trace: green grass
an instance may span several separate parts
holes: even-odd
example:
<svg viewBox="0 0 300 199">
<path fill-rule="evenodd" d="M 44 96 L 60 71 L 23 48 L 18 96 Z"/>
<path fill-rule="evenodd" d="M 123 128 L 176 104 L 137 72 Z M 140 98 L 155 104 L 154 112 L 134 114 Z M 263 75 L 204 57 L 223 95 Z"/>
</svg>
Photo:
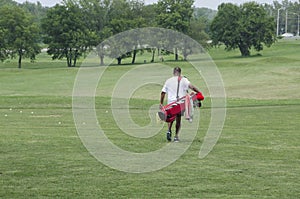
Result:
<svg viewBox="0 0 300 199">
<path fill-rule="evenodd" d="M 221 137 L 211 153 L 204 159 L 199 159 L 198 154 L 210 120 L 210 105 L 208 97 L 201 112 L 201 127 L 191 146 L 183 156 L 171 165 L 156 172 L 140 174 L 131 174 L 112 169 L 99 162 L 88 153 L 77 134 L 72 113 L 72 90 L 78 68 L 66 68 L 64 61 L 50 61 L 48 56 L 40 55 L 35 63 L 25 62 L 23 70 L 16 69 L 15 61 L 0 63 L 0 197 L 7 198 L 239 198 L 299 198 L 300 174 L 299 120 L 300 106 L 300 59 L 298 55 L 300 48 L 300 41 L 291 41 L 281 40 L 271 48 L 266 48 L 260 55 L 241 59 L 238 51 L 226 52 L 221 49 L 212 49 L 210 53 L 222 74 L 228 99 L 226 121 Z M 133 138 L 123 134 L 115 123 L 109 109 L 111 92 L 114 82 L 133 67 L 129 65 L 109 67 L 97 90 L 96 105 L 98 118 L 107 118 L 99 122 L 112 142 L 125 149 L 136 152 L 146 152 L 158 149 L 166 145 L 164 130 L 150 139 Z M 142 117 L 151 105 L 158 103 L 160 86 L 147 90 L 147 99 L 142 99 L 143 89 L 137 91 L 136 98 L 130 101 L 132 118 L 140 125 L 146 125 L 149 121 L 148 117 Z M 201 85 L 207 97 L 206 87 L 186 62 L 167 61 L 163 63 L 172 66 L 181 65 L 185 74 L 197 85 Z M 190 125 L 184 122 L 184 126 Z"/>
</svg>

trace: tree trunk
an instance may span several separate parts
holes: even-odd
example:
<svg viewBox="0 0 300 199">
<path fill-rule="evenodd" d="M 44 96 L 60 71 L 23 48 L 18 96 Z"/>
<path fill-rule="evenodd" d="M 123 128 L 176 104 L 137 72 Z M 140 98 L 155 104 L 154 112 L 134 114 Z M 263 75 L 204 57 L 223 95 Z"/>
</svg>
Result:
<svg viewBox="0 0 300 199">
<path fill-rule="evenodd" d="M 18 68 L 21 69 L 22 57 L 22 50 L 19 50 L 19 57 L 18 64 Z"/>
<path fill-rule="evenodd" d="M 178 48 L 175 48 L 175 61 L 178 61 Z"/>
<path fill-rule="evenodd" d="M 72 62 L 71 49 L 69 50 L 67 50 L 66 54 L 67 62 L 67 66 L 70 67 L 71 67 Z"/>
<path fill-rule="evenodd" d="M 188 55 L 192 54 L 192 47 L 190 46 L 188 41 L 187 40 L 186 38 L 184 41 L 184 46 L 182 50 L 183 51 L 182 54 L 183 52 L 183 57 L 186 62 Z"/>
<path fill-rule="evenodd" d="M 122 58 L 120 57 L 117 58 L 118 64 L 119 65 L 121 65 Z"/>
<path fill-rule="evenodd" d="M 187 49 L 185 47 L 183 50 L 183 55 L 185 62 L 187 60 L 188 52 L 187 54 Z"/>
<path fill-rule="evenodd" d="M 245 57 L 250 56 L 250 51 L 247 45 L 239 45 L 239 49 L 240 51 L 242 56 Z"/>
<path fill-rule="evenodd" d="M 105 65 L 104 60 L 104 49 L 103 45 L 99 46 L 97 48 L 98 55 L 100 59 L 100 64 L 101 66 Z"/>
<path fill-rule="evenodd" d="M 77 59 L 75 56 L 74 60 L 73 64 L 74 63 L 72 67 L 76 67 Z"/>
<path fill-rule="evenodd" d="M 137 51 L 136 48 L 135 48 L 133 52 L 132 64 L 134 64 L 135 63 Z"/>
<path fill-rule="evenodd" d="M 104 55 L 100 55 L 100 64 L 101 66 L 105 65 L 104 62 Z"/>
<path fill-rule="evenodd" d="M 78 56 L 78 50 L 75 50 L 74 61 L 74 63 L 72 67 L 76 67 L 77 60 Z"/>
<path fill-rule="evenodd" d="M 156 48 L 152 49 L 152 56 L 151 63 L 153 63 L 155 58 L 155 53 L 156 49 L 154 49 Z"/>
<path fill-rule="evenodd" d="M 71 67 L 71 63 L 72 61 L 70 55 L 67 55 L 67 66 L 70 67 Z"/>
</svg>

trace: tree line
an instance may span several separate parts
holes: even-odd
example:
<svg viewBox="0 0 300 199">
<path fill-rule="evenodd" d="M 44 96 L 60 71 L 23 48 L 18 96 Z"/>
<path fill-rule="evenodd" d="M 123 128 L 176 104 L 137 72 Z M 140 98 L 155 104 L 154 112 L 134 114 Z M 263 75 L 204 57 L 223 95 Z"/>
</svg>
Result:
<svg viewBox="0 0 300 199">
<path fill-rule="evenodd" d="M 3 61 L 7 59 L 15 58 L 19 58 L 19 68 L 21 68 L 22 58 L 29 58 L 33 61 L 37 54 L 41 52 L 41 44 L 47 47 L 47 53 L 52 56 L 52 59 L 61 59 L 66 58 L 68 67 L 75 67 L 78 59 L 86 54 L 96 46 L 100 48 L 99 44 L 112 36 L 130 29 L 149 27 L 163 27 L 189 34 L 199 42 L 205 44 L 209 37 L 207 32 L 209 24 L 209 19 L 201 9 L 197 9 L 192 6 L 194 2 L 193 0 L 183 0 L 179 1 L 167 0 L 161 0 L 157 4 L 149 5 L 145 5 L 143 1 L 135 0 L 119 0 L 115 1 L 103 0 L 63 0 L 62 3 L 50 8 L 42 7 L 40 3 L 35 4 L 27 2 L 23 4 L 18 4 L 11 0 L 1 0 L 0 3 L 0 59 Z M 99 49 L 100 64 L 104 64 L 104 56 L 114 56 L 115 52 L 103 53 L 103 49 Z M 137 50 L 129 52 L 124 55 L 117 57 L 119 65 L 123 59 L 135 55 Z M 195 36 L 201 33 L 201 37 Z M 200 11 L 204 14 L 199 15 Z"/>
<path fill-rule="evenodd" d="M 21 69 L 22 59 L 29 58 L 33 61 L 40 52 L 43 46 L 47 48 L 47 52 L 54 59 L 66 59 L 68 67 L 75 67 L 79 58 L 86 55 L 93 49 L 97 48 L 99 59 L 99 64 L 104 64 L 104 56 L 115 57 L 120 65 L 124 58 L 131 57 L 133 63 L 138 52 L 143 50 L 137 48 L 137 44 L 131 44 L 133 50 L 121 55 L 117 54 L 118 49 L 111 46 L 108 51 L 106 44 L 98 45 L 112 36 L 131 29 L 150 27 L 159 27 L 184 33 L 205 47 L 209 46 L 208 40 L 212 40 L 213 45 L 225 44 L 228 50 L 238 48 L 243 56 L 251 55 L 249 50 L 254 47 L 257 51 L 261 51 L 264 43 L 268 46 L 275 42 L 275 12 L 280 5 L 277 1 L 272 5 L 260 5 L 254 2 L 239 6 L 229 3 L 220 5 L 217 11 L 205 8 L 197 8 L 193 6 L 195 0 L 159 0 L 154 4 L 146 5 L 140 0 L 65 0 L 50 8 L 42 6 L 39 2 L 37 4 L 26 2 L 20 5 L 12 0 L 0 0 L 0 61 L 9 59 L 18 58 L 18 67 Z M 168 52 L 160 51 L 160 53 L 171 53 L 175 55 L 173 59 L 178 60 L 178 51 L 182 51 L 185 59 L 189 54 L 188 46 L 178 50 L 174 43 L 174 52 Z M 296 9 L 297 5 L 284 0 L 284 3 Z M 147 48 L 153 54 L 160 49 L 154 48 Z M 151 61 L 155 61 L 153 56 Z"/>
</svg>

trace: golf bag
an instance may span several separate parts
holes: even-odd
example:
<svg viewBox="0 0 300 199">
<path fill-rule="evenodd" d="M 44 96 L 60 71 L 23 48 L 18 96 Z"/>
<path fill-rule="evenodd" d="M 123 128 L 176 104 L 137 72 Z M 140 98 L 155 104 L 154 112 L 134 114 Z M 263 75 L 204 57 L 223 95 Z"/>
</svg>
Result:
<svg viewBox="0 0 300 199">
<path fill-rule="evenodd" d="M 187 95 L 180 98 L 175 102 L 169 104 L 161 108 L 161 109 L 158 113 L 160 120 L 167 122 L 171 122 L 175 120 L 177 115 L 182 114 L 180 115 L 185 115 L 185 119 L 189 120 L 190 122 L 192 121 L 193 113 L 193 108 L 196 107 L 201 107 L 202 103 L 200 102 L 205 99 L 201 92 L 198 93 L 194 93 L 188 94 Z"/>
</svg>

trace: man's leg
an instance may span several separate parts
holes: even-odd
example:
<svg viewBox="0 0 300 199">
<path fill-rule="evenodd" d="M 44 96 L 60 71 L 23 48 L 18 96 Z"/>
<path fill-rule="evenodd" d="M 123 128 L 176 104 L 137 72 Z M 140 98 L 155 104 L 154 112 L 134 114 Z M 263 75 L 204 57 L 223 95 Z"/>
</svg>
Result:
<svg viewBox="0 0 300 199">
<path fill-rule="evenodd" d="M 168 131 L 171 132 L 172 126 L 174 121 L 170 122 L 168 124 Z"/>
<path fill-rule="evenodd" d="M 176 133 L 174 139 L 174 141 L 178 141 L 178 137 L 181 126 L 181 115 L 180 114 L 176 116 Z"/>
<path fill-rule="evenodd" d="M 168 125 L 167 139 L 169 141 L 173 140 L 172 139 L 171 136 L 172 138 L 172 129 L 173 121 L 171 122 L 169 122 Z"/>
</svg>

